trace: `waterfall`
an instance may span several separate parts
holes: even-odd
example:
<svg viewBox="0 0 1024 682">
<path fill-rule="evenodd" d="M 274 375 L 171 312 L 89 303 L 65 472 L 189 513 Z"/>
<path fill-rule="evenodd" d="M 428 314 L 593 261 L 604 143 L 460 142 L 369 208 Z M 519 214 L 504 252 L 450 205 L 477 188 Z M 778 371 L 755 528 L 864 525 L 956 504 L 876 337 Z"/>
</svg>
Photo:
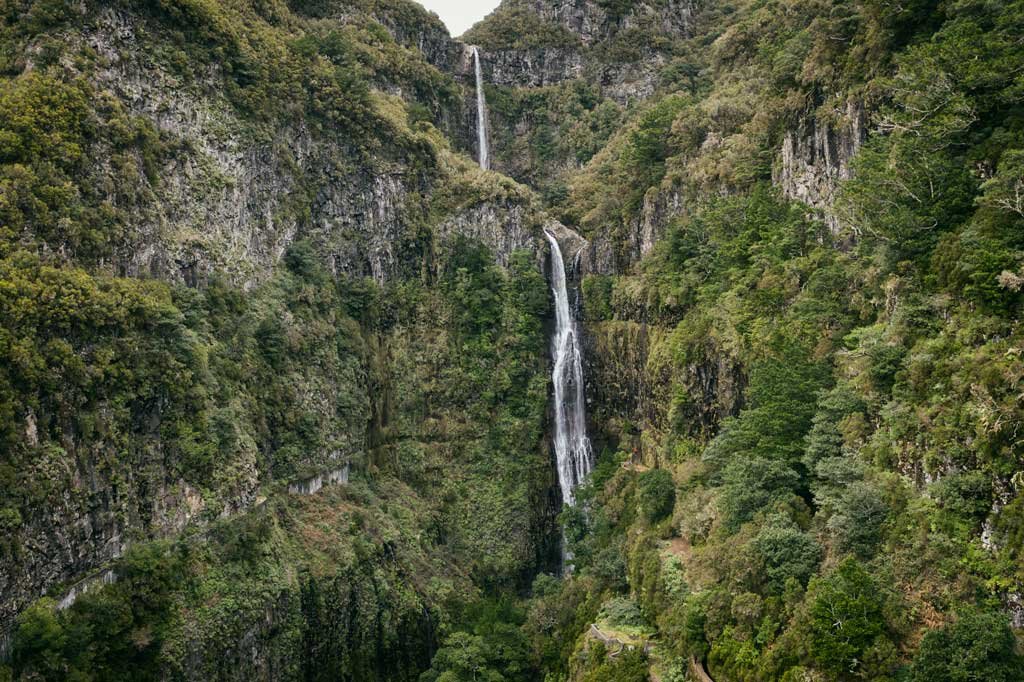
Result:
<svg viewBox="0 0 1024 682">
<path fill-rule="evenodd" d="M 487 129 L 487 110 L 483 76 L 481 62 L 478 47 L 472 47 L 475 66 L 477 100 L 477 124 L 479 155 L 479 166 L 486 171 L 490 169 L 489 151 Z"/>
<path fill-rule="evenodd" d="M 582 359 L 576 322 L 571 313 L 568 297 L 565 266 L 560 247 L 554 235 L 545 228 L 545 234 L 551 246 L 552 260 L 552 287 L 555 299 L 556 317 L 556 330 L 552 341 L 555 424 L 554 440 L 560 484 L 564 503 L 570 505 L 574 504 L 574 490 L 591 473 L 594 464 L 592 448 L 586 433 L 586 419 Z"/>
</svg>

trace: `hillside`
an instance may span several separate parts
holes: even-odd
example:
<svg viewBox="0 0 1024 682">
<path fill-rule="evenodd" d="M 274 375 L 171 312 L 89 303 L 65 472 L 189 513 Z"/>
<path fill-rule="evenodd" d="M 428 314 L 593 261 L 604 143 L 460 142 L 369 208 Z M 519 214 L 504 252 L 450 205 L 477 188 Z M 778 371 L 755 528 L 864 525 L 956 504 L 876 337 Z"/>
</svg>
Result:
<svg viewBox="0 0 1024 682">
<path fill-rule="evenodd" d="M 509 0 L 457 41 L 421 6 L 405 0 L 11 0 L 0 5 L 0 643 L 0 680 L 354 680 L 663 681 L 1024 680 L 1024 334 L 1020 325 L 1024 299 L 1024 2 L 980 0 Z M 479 169 L 473 47 L 479 50 L 493 172 Z M 586 482 L 566 494 L 564 419 L 586 413 L 572 451 Z M 578 350 L 585 395 L 564 360 Z"/>
</svg>

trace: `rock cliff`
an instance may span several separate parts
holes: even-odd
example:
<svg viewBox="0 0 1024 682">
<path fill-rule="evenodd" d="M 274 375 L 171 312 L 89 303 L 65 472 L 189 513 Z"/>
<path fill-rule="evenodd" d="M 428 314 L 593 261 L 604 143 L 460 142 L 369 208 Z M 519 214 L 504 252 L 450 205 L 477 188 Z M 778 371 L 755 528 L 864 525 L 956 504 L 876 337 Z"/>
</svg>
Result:
<svg viewBox="0 0 1024 682">
<path fill-rule="evenodd" d="M 54 17 L 52 25 L 14 24 L 23 37 L 12 43 L 14 78 L 26 83 L 36 74 L 56 74 L 93 97 L 87 162 L 73 170 L 97 207 L 113 207 L 124 227 L 96 260 L 84 259 L 58 237 L 44 239 L 27 224 L 21 244 L 51 254 L 59 265 L 82 265 L 92 278 L 150 282 L 167 296 L 170 329 L 161 333 L 197 354 L 176 367 L 174 382 L 205 387 L 185 399 L 201 415 L 210 409 L 225 441 L 214 466 L 183 472 L 179 430 L 170 424 L 178 398 L 129 399 L 104 382 L 75 398 L 90 406 L 76 419 L 29 389 L 15 417 L 18 451 L 37 465 L 22 474 L 31 485 L 53 486 L 29 503 L 5 487 L 4 504 L 21 504 L 0 567 L 0 631 L 9 632 L 15 615 L 43 594 L 64 599 L 77 581 L 122 560 L 134 545 L 174 538 L 249 514 L 266 500 L 350 466 L 412 477 L 381 455 L 396 448 L 442 448 L 446 458 L 469 457 L 481 437 L 480 414 L 451 423 L 435 414 L 454 399 L 448 389 L 429 391 L 427 377 L 411 386 L 424 402 L 395 407 L 383 387 L 408 355 L 442 352 L 429 344 L 443 321 L 410 322 L 417 299 L 379 293 L 409 282 L 435 293 L 470 243 L 506 272 L 524 251 L 538 280 L 547 246 L 538 236 L 543 217 L 531 191 L 505 178 L 483 173 L 456 149 L 475 127 L 464 45 L 452 40 L 439 22 L 411 3 L 343 8 L 336 3 L 294 3 L 295 15 L 279 7 L 266 15 L 244 3 L 221 8 L 185 3 L 178 9 L 135 2 L 87 2 Z M 522 437 L 536 442 L 533 476 L 502 484 L 513 490 L 496 502 L 519 496 L 530 505 L 490 511 L 495 521 L 516 516 L 519 530 L 488 538 L 487 569 L 499 580 L 516 580 L 549 560 L 553 514 L 546 500 L 549 465 L 540 447 L 544 396 L 532 385 L 530 398 L 540 406 Z M 354 320 L 323 310 L 310 317 L 281 277 L 288 258 L 306 259 L 291 272 L 323 272 L 352 288 L 344 295 Z M 273 346 L 276 380 L 253 369 L 241 385 L 209 366 L 210 358 L 239 341 L 232 353 L 261 355 Z M 445 537 L 465 548 L 479 547 L 482 538 L 469 529 L 472 496 L 437 501 L 448 506 Z M 235 327 L 211 333 L 208 291 L 225 292 Z M 123 151 L 111 116 L 154 141 L 146 150 Z M 281 74 L 290 102 L 265 91 L 271 70 L 297 69 L 305 62 L 313 77 Z M 93 363 L 93 340 L 71 338 L 73 355 Z M 543 343 L 522 351 L 535 358 L 532 372 L 544 377 Z M 433 469 L 415 475 L 425 485 L 440 474 Z M 251 26 L 248 34 L 233 32 L 240 16 Z M 443 349 L 458 336 L 453 328 Z"/>
</svg>

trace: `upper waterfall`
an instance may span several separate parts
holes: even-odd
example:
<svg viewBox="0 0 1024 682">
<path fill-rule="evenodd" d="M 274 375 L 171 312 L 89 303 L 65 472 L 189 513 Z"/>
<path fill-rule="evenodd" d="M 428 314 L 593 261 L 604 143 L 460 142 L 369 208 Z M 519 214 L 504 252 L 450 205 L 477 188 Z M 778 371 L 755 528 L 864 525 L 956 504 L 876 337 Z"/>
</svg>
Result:
<svg viewBox="0 0 1024 682">
<path fill-rule="evenodd" d="M 477 124 L 479 155 L 479 166 L 485 170 L 490 170 L 488 137 L 488 128 L 486 98 L 484 90 L 484 82 L 480 57 L 478 47 L 472 47 L 475 69 L 477 100 Z"/>
<path fill-rule="evenodd" d="M 594 465 L 592 448 L 586 432 L 586 421 L 582 358 L 576 322 L 571 313 L 567 291 L 565 266 L 559 243 L 553 234 L 545 228 L 545 235 L 551 245 L 552 263 L 552 289 L 555 297 L 556 329 L 552 342 L 555 421 L 555 435 L 554 439 L 560 484 L 564 503 L 568 505 L 575 504 L 574 489 L 590 475 Z"/>
</svg>

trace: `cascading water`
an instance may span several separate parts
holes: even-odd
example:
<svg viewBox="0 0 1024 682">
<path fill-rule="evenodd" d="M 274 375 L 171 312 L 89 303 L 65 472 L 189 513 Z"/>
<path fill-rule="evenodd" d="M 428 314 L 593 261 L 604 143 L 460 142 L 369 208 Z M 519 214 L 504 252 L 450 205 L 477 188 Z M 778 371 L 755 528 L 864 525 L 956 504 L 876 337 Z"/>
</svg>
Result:
<svg viewBox="0 0 1024 682">
<path fill-rule="evenodd" d="M 586 419 L 582 359 L 576 322 L 571 313 L 567 291 L 565 266 L 558 241 L 550 231 L 544 230 L 551 247 L 552 259 L 552 287 L 555 299 L 556 319 L 556 330 L 552 341 L 555 424 L 554 440 L 559 478 L 564 504 L 574 505 L 574 489 L 588 477 L 593 468 L 593 452 L 586 431 Z"/>
<path fill-rule="evenodd" d="M 487 110 L 483 76 L 481 62 L 478 47 L 472 47 L 475 67 L 477 98 L 477 112 L 478 116 L 477 123 L 479 154 L 479 164 L 482 169 L 490 170 L 489 150 L 487 130 Z"/>
</svg>

